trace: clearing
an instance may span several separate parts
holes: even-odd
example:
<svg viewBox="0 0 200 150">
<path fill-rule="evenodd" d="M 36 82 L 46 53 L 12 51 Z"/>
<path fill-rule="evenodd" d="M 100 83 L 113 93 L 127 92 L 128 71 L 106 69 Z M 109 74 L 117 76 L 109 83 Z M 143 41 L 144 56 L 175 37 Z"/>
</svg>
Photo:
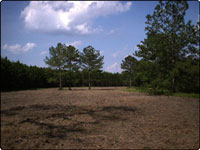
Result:
<svg viewBox="0 0 200 150">
<path fill-rule="evenodd" d="M 123 91 L 124 87 L 93 87 L 90 91 L 86 88 L 72 88 L 72 92 L 66 89 L 60 91 L 56 88 L 36 90 L 31 90 L 11 92 L 1 92 L 1 148 L 4 149 L 14 148 L 23 149 L 40 148 L 45 149 L 60 149 L 67 148 L 72 149 L 79 148 L 119 148 L 123 149 L 127 148 L 142 149 L 154 148 L 168 149 L 172 148 L 177 149 L 199 149 L 199 99 L 170 96 L 150 96 L 144 93 L 130 92 Z"/>
</svg>

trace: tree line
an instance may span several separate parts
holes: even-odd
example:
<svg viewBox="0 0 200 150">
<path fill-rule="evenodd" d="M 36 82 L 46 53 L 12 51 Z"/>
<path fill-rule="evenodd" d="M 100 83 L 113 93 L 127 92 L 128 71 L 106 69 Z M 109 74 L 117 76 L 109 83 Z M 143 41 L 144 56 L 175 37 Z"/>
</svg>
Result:
<svg viewBox="0 0 200 150">
<path fill-rule="evenodd" d="M 150 93 L 157 94 L 180 92 L 190 92 L 199 93 L 199 53 L 199 35 L 200 31 L 199 22 L 194 26 L 190 21 L 186 22 L 184 18 L 188 5 L 187 1 L 168 1 L 164 2 L 160 1 L 158 5 L 156 6 L 152 15 L 148 14 L 146 23 L 147 25 L 145 29 L 146 33 L 146 38 L 137 45 L 138 49 L 133 54 L 126 57 L 121 63 L 122 73 L 110 73 L 102 71 L 104 57 L 100 55 L 100 52 L 91 46 L 85 47 L 82 53 L 72 45 L 67 46 L 64 44 L 58 43 L 56 47 L 51 46 L 49 49 L 49 56 L 44 59 L 49 68 L 42 68 L 34 66 L 29 66 L 22 64 L 18 61 L 13 63 L 6 58 L 1 58 L 1 90 L 16 90 L 33 88 L 56 87 L 59 85 L 60 90 L 64 86 L 68 86 L 69 90 L 75 86 L 88 86 L 90 90 L 91 86 L 135 86 L 148 88 Z"/>
<path fill-rule="evenodd" d="M 40 67 L 34 66 L 30 66 L 23 64 L 19 61 L 15 62 L 11 61 L 5 57 L 6 58 L 1 57 L 1 91 L 23 90 L 30 89 L 45 88 L 58 87 L 59 85 L 59 69 Z M 128 82 L 125 77 L 121 76 L 123 75 L 119 73 L 112 73 L 101 71 L 93 71 L 90 75 L 90 82 L 91 86 L 122 86 L 126 86 Z M 88 71 L 83 69 L 84 70 L 79 70 L 70 72 L 70 71 L 65 69 L 61 71 L 62 81 L 62 86 L 65 87 L 83 87 L 88 86 Z"/>
<path fill-rule="evenodd" d="M 147 20 L 146 22 L 147 26 L 145 29 L 146 33 L 146 38 L 137 45 L 138 49 L 133 55 L 130 55 L 123 60 L 121 66 L 124 72 L 130 80 L 130 85 L 141 86 L 149 88 L 154 94 L 160 94 L 168 92 L 192 92 L 199 93 L 199 53 L 200 55 L 199 44 L 200 39 L 199 36 L 200 32 L 199 21 L 195 26 L 189 20 L 186 24 L 184 17 L 188 8 L 188 4 L 187 1 L 168 1 L 164 2 L 160 1 L 156 7 L 152 15 L 149 14 L 146 16 Z M 137 60 L 136 57 L 140 59 L 141 60 Z"/>
</svg>

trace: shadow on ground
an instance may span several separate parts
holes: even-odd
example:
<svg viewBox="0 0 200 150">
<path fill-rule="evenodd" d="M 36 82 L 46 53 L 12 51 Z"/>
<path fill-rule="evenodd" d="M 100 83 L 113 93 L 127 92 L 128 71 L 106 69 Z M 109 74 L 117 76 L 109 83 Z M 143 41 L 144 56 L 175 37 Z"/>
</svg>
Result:
<svg viewBox="0 0 200 150">
<path fill-rule="evenodd" d="M 41 136 L 45 136 L 47 138 L 65 139 L 69 138 L 73 138 L 73 134 L 90 134 L 96 132 L 98 129 L 98 127 L 104 127 L 106 123 L 111 123 L 117 121 L 124 121 L 128 119 L 126 115 L 129 112 L 135 112 L 136 108 L 132 107 L 118 106 L 96 107 L 88 107 L 68 105 L 62 106 L 64 105 L 31 105 L 29 106 L 20 106 L 11 108 L 7 110 L 1 110 L 1 114 L 9 117 L 13 117 L 18 118 L 18 121 L 15 121 L 7 123 L 7 126 L 21 126 L 30 124 L 37 127 L 41 132 L 35 131 L 35 135 Z"/>
</svg>

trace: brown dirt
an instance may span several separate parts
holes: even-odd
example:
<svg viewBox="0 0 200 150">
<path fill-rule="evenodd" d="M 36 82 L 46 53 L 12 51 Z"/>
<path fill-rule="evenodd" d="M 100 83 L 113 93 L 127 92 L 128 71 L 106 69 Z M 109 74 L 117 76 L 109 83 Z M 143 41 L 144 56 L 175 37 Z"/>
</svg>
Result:
<svg viewBox="0 0 200 150">
<path fill-rule="evenodd" d="M 75 88 L 71 91 L 65 89 L 61 91 L 54 88 L 50 89 L 32 90 L 13 92 L 1 92 L 1 148 L 4 149 L 29 149 L 33 148 L 52 149 L 99 148 L 144 149 L 156 148 L 163 149 L 199 149 L 199 99 L 162 96 L 150 96 L 140 93 L 131 93 L 122 91 L 122 87 L 110 88 L 106 87 L 102 88 L 93 88 L 90 91 L 85 88 Z"/>
</svg>

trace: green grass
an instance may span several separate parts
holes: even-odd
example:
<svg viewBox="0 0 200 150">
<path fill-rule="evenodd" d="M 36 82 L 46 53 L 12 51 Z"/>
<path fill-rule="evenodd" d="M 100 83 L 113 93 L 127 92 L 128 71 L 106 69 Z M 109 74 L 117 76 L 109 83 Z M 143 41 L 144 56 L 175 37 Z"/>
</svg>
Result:
<svg viewBox="0 0 200 150">
<path fill-rule="evenodd" d="M 200 94 L 198 93 L 184 93 L 178 92 L 171 95 L 174 96 L 185 97 L 192 98 L 200 98 Z M 129 87 L 125 89 L 122 91 L 133 92 L 138 92 L 145 93 L 149 93 L 147 88 L 143 87 Z"/>
<path fill-rule="evenodd" d="M 129 87 L 125 89 L 124 90 L 124 91 L 131 92 L 137 92 L 148 93 L 148 90 L 146 88 L 142 87 Z"/>
<path fill-rule="evenodd" d="M 199 98 L 200 96 L 198 92 L 198 94 L 196 93 L 174 93 L 173 96 L 185 97 L 192 98 Z"/>
</svg>

